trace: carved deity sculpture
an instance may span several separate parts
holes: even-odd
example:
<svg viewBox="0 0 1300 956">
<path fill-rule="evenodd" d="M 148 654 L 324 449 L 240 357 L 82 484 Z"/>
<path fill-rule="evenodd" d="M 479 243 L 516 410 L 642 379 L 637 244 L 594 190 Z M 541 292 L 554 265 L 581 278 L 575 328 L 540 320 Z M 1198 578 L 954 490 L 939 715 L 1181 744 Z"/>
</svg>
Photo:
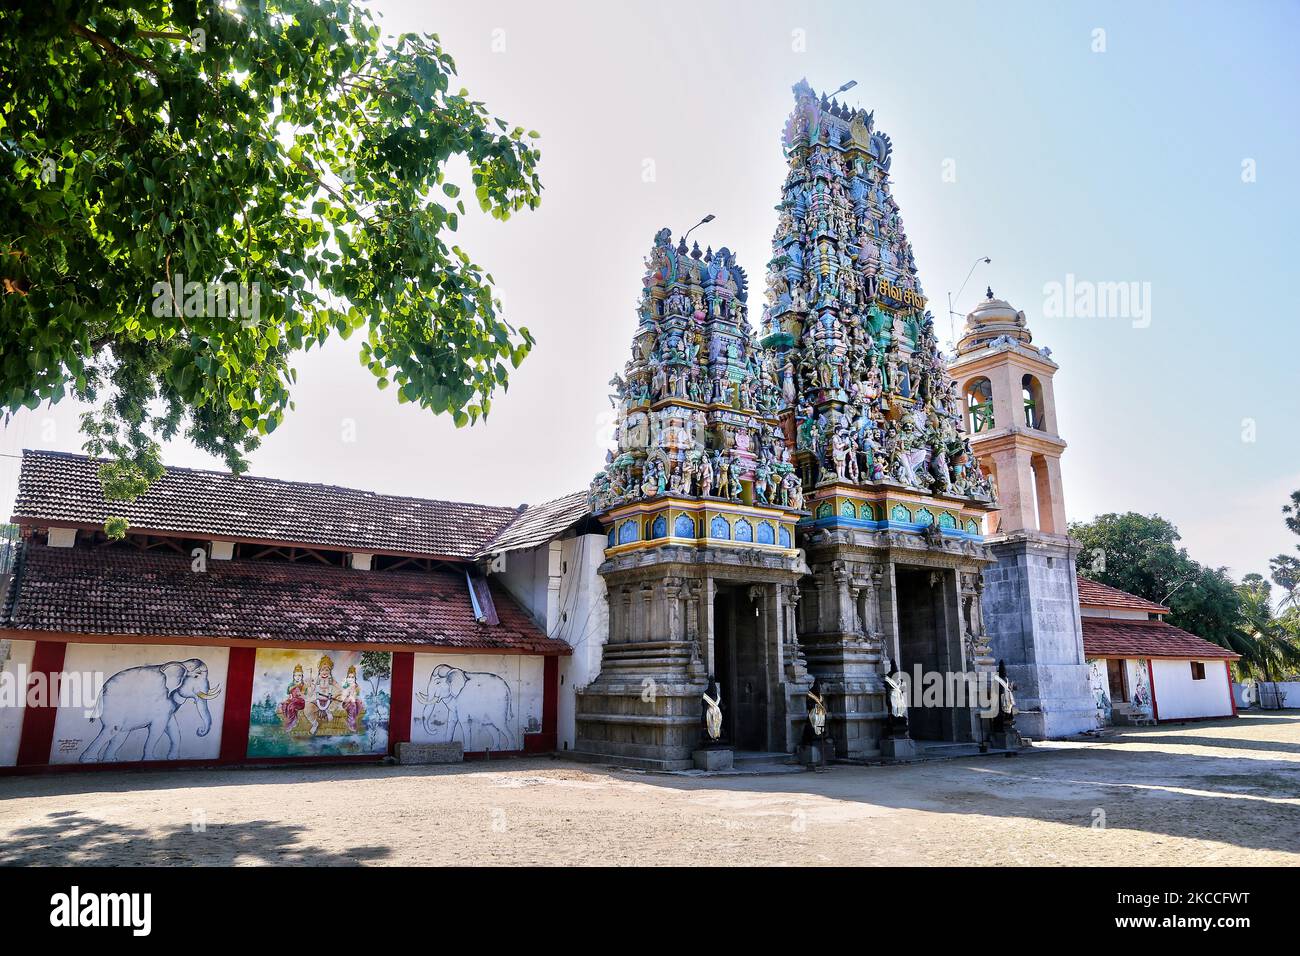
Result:
<svg viewBox="0 0 1300 956">
<path fill-rule="evenodd" d="M 715 695 L 711 697 L 707 689 L 702 696 L 705 708 L 704 716 L 706 733 L 711 741 L 716 742 L 721 738 L 722 729 L 721 692 L 720 684 L 716 680 L 710 682 L 710 688 Z"/>
</svg>

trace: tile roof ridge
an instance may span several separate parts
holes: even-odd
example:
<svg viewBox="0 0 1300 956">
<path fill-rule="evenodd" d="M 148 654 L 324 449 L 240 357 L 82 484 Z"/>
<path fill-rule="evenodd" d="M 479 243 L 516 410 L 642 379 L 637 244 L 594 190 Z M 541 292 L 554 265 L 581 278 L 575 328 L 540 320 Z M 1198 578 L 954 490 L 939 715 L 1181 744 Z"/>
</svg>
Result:
<svg viewBox="0 0 1300 956">
<path fill-rule="evenodd" d="M 185 466 L 166 465 L 166 472 L 213 476 L 221 478 L 238 479 L 335 491 L 348 492 L 427 504 L 457 505 L 506 512 L 519 512 L 520 508 L 528 506 L 490 505 L 477 502 L 415 496 L 320 482 L 312 482 L 245 473 L 241 474 L 214 469 Z M 96 458 L 83 454 L 53 450 L 24 448 L 22 456 L 45 457 L 55 457 L 92 463 L 105 463 L 110 459 Z"/>
</svg>

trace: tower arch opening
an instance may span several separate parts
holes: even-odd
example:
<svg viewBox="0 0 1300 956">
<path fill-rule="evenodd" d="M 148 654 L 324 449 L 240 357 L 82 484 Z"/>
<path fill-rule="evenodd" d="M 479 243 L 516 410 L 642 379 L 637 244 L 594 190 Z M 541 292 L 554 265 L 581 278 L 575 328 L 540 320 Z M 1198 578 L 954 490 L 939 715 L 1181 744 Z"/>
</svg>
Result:
<svg viewBox="0 0 1300 956">
<path fill-rule="evenodd" d="M 964 390 L 966 402 L 967 427 L 968 433 L 975 434 L 990 431 L 995 427 L 992 384 L 987 377 L 978 377 L 968 382 Z"/>
<path fill-rule="evenodd" d="M 1045 430 L 1044 419 L 1045 410 L 1042 385 L 1036 377 L 1031 374 L 1025 374 L 1022 378 L 1022 392 L 1024 412 L 1024 423 L 1026 427 L 1037 430 Z"/>
</svg>

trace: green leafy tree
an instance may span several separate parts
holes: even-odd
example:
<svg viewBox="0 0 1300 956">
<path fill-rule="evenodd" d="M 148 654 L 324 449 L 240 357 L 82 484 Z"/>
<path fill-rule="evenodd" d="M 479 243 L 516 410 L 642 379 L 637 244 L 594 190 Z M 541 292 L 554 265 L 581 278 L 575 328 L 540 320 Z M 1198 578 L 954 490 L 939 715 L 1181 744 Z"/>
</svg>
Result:
<svg viewBox="0 0 1300 956">
<path fill-rule="evenodd" d="M 1191 559 L 1184 548 L 1177 547 L 1180 536 L 1173 524 L 1157 515 L 1145 516 L 1130 512 L 1125 514 L 1104 514 L 1089 522 L 1071 524 L 1069 533 L 1084 545 L 1077 562 L 1081 573 L 1092 579 L 1170 607 L 1169 623 L 1241 653 L 1240 607 L 1241 597 L 1225 568 L 1208 568 Z"/>
<path fill-rule="evenodd" d="M 533 338 L 503 321 L 491 278 L 451 238 L 466 210 L 459 187 L 445 178 L 450 159 L 466 162 L 478 206 L 499 220 L 538 202 L 536 133 L 510 127 L 452 82 L 456 67 L 435 36 L 405 35 L 384 43 L 371 17 L 352 0 L 267 0 L 215 3 L 182 0 L 19 0 L 0 11 L 0 164 L 0 406 L 6 413 L 73 395 L 94 408 L 82 418 L 87 451 L 110 458 L 102 473 L 110 498 L 138 496 L 163 471 L 158 442 L 179 433 L 241 472 L 246 456 L 292 407 L 293 357 L 330 337 L 360 333 L 359 356 L 382 389 L 466 425 L 489 413 L 493 394 L 529 351 Z"/>
</svg>

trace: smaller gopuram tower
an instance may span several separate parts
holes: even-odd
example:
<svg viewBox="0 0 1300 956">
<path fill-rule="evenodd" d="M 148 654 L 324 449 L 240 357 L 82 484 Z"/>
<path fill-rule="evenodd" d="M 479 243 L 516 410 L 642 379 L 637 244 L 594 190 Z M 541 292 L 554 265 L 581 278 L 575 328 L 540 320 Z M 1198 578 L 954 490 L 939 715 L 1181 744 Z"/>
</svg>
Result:
<svg viewBox="0 0 1300 956">
<path fill-rule="evenodd" d="M 657 233 L 646 267 L 630 361 L 613 381 L 618 443 L 591 484 L 590 505 L 609 532 L 606 559 L 599 570 L 607 586 L 610 624 L 599 677 L 577 693 L 577 751 L 654 768 L 685 769 L 703 743 L 702 696 L 714 678 L 722 689 L 723 743 L 744 751 L 792 752 L 806 719 L 805 692 L 812 683 L 798 650 L 794 616 L 799 581 L 808 569 L 795 544 L 795 526 L 803 514 L 803 491 L 778 415 L 779 389 L 748 324 L 746 275 L 725 247 L 715 254 L 674 244 L 668 228 Z"/>
<path fill-rule="evenodd" d="M 1078 545 L 1068 537 L 1059 461 L 1066 444 L 1059 435 L 1052 379 L 1059 366 L 1050 359 L 1050 350 L 1035 346 L 1024 314 L 988 291 L 986 298 L 969 315 L 949 371 L 961 392 L 972 451 L 995 483 L 999 511 L 990 517 L 990 536 L 986 539 L 998 563 L 984 572 L 983 604 L 984 620 L 994 655 L 1005 660 L 1019 703 L 1018 730 L 1031 737 L 1061 737 L 1096 726 L 1083 653 L 1075 565 Z"/>
</svg>

